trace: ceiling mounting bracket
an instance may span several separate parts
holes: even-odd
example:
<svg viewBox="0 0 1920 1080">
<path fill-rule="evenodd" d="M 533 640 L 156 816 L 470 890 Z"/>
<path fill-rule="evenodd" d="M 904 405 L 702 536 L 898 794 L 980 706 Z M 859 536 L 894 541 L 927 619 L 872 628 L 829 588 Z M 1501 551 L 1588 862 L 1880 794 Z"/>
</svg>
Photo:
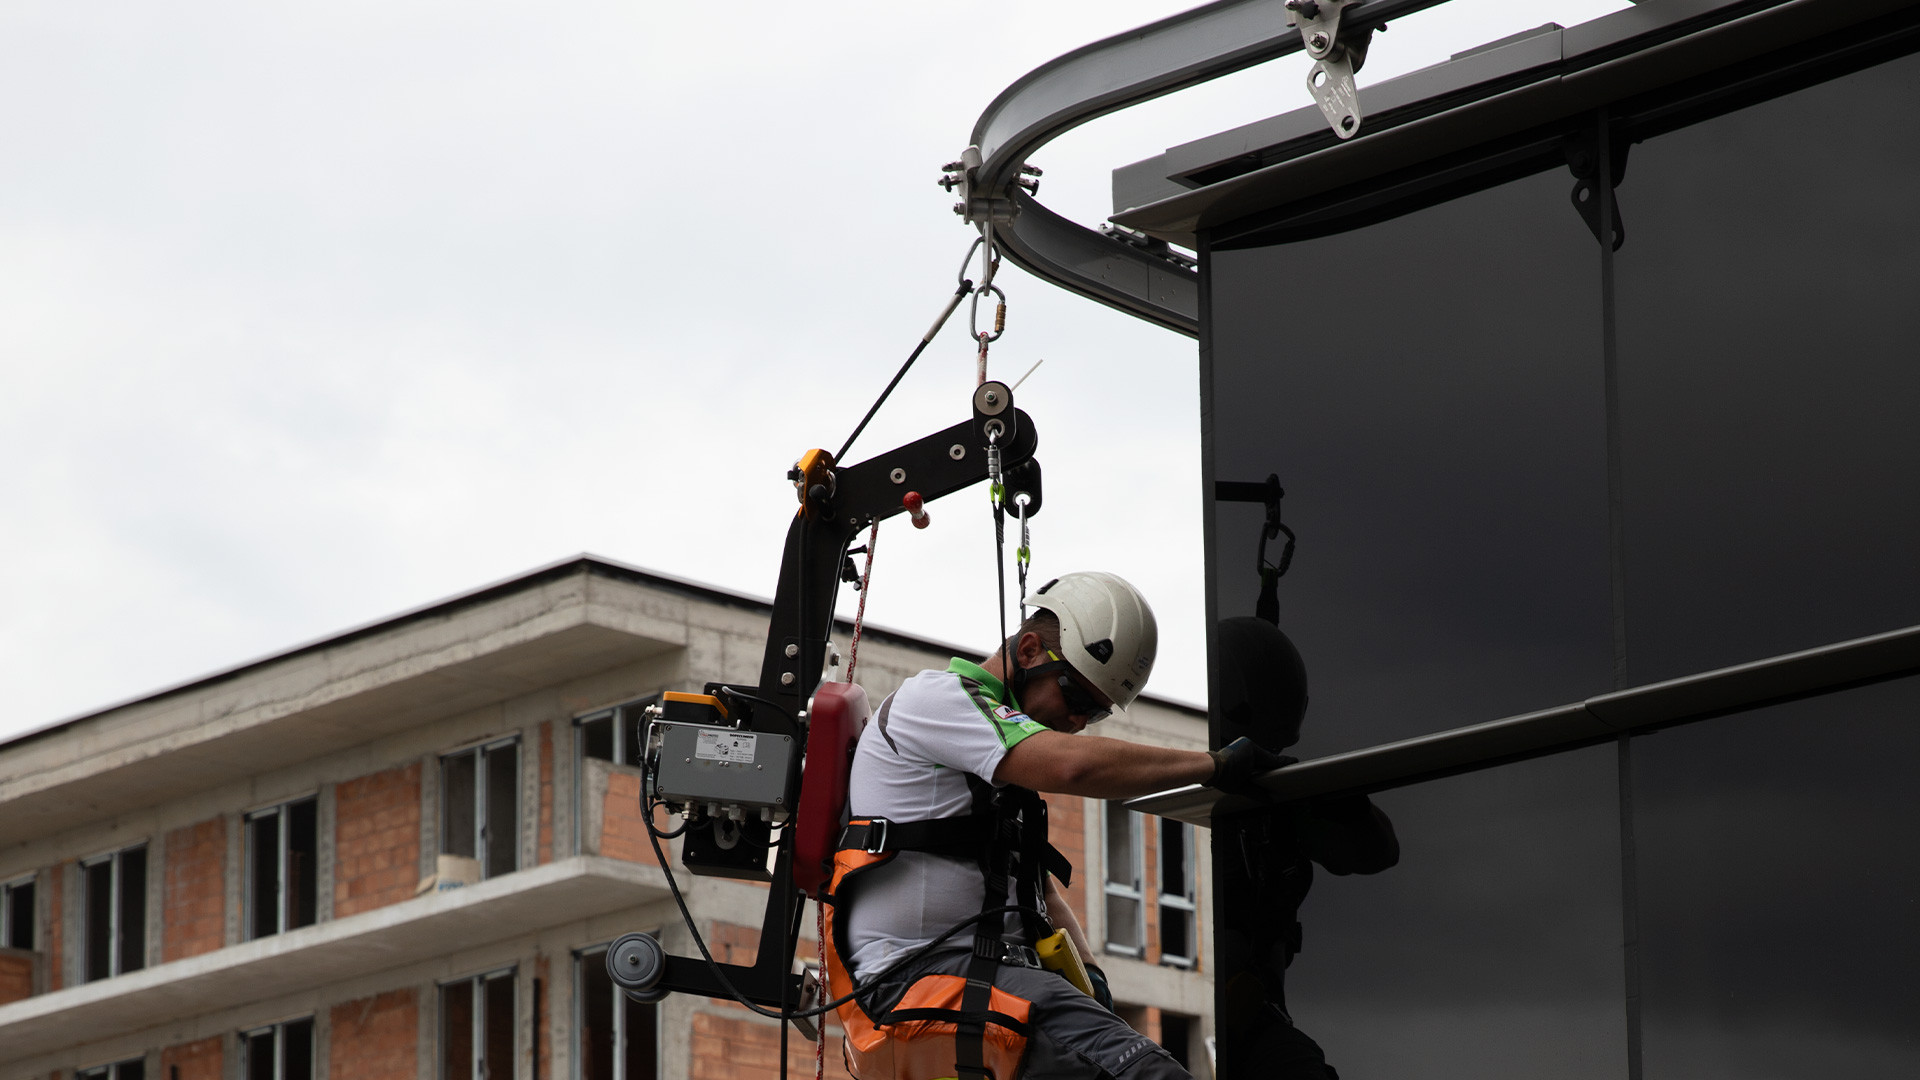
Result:
<svg viewBox="0 0 1920 1080">
<path fill-rule="evenodd" d="M 1289 25 L 1298 28 L 1305 51 L 1316 61 L 1307 78 L 1308 89 L 1338 138 L 1345 140 L 1358 133 L 1363 117 L 1353 76 L 1362 67 L 1374 27 L 1342 28 L 1342 15 L 1346 10 L 1359 7 L 1363 0 L 1286 0 Z"/>
</svg>

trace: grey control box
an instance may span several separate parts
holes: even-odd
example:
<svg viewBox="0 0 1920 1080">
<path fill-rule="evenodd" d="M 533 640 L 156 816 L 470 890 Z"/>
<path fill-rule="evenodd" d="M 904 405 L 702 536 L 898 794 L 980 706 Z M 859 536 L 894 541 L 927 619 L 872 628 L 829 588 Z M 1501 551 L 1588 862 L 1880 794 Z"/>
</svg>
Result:
<svg viewBox="0 0 1920 1080">
<path fill-rule="evenodd" d="M 668 802 L 736 806 L 752 810 L 767 809 L 782 817 L 794 808 L 789 787 L 795 764 L 795 741 L 790 735 L 744 731 L 715 725 L 660 720 L 652 725 L 661 742 L 655 778 L 656 797 Z"/>
</svg>

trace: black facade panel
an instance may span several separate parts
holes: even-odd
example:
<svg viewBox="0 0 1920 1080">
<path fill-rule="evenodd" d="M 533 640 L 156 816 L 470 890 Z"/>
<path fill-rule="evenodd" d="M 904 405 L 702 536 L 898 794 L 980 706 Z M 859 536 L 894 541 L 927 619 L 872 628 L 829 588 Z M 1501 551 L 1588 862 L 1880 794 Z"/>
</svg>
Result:
<svg viewBox="0 0 1920 1080">
<path fill-rule="evenodd" d="M 1280 479 L 1299 554 L 1279 587 L 1280 619 L 1310 671 L 1312 702 L 1296 754 L 1312 758 L 1577 701 L 1592 694 L 1920 623 L 1920 221 L 1919 58 L 1905 56 L 1632 145 L 1618 197 L 1627 243 L 1609 258 L 1570 206 L 1570 174 L 1551 170 L 1335 236 L 1270 247 L 1205 251 L 1202 356 L 1205 462 L 1209 482 Z M 1320 878 L 1301 910 L 1305 946 L 1288 975 L 1292 1014 L 1349 1075 L 1791 1077 L 1920 1074 L 1920 983 L 1920 800 L 1907 773 L 1920 748 L 1920 682 L 1911 679 L 1713 721 L 1518 765 L 1509 765 L 1375 796 L 1401 833 L 1401 864 L 1377 877 Z M 1216 620 L 1254 612 L 1259 506 L 1209 504 L 1209 579 Z M 1231 920 L 1222 916 L 1219 972 L 1233 968 Z M 1608 432 L 1607 370 L 1617 372 L 1616 425 Z M 1216 713 L 1216 740 L 1238 734 Z"/>
<path fill-rule="evenodd" d="M 1311 703 L 1298 755 L 1320 756 L 1568 701 L 1611 689 L 1605 426 L 1595 243 L 1568 201 L 1571 176 L 1545 173 L 1352 233 L 1297 244 L 1211 253 L 1206 456 L 1214 480 L 1255 481 L 1277 473 L 1284 489 L 1283 518 L 1300 535 L 1296 558 L 1278 587 L 1282 625 L 1300 649 L 1309 671 Z M 1256 504 L 1216 504 L 1210 543 L 1217 618 L 1252 615 L 1257 596 L 1256 551 L 1264 511 Z"/>
</svg>

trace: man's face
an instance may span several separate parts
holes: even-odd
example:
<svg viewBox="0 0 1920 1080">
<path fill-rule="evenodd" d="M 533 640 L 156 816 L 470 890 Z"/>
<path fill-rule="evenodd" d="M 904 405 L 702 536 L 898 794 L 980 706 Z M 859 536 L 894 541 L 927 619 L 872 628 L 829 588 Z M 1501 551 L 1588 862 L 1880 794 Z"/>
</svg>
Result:
<svg viewBox="0 0 1920 1080">
<path fill-rule="evenodd" d="M 1069 695 L 1058 684 L 1062 674 L 1074 684 L 1078 692 L 1071 695 L 1083 701 L 1093 701 L 1098 708 L 1109 708 L 1112 702 L 1090 686 L 1072 667 L 1063 666 L 1039 673 L 1028 679 L 1021 703 L 1027 715 L 1051 729 L 1070 734 L 1077 734 L 1087 726 L 1091 710 L 1070 705 L 1067 700 Z M 1035 633 L 1022 634 L 1016 660 L 1022 668 L 1032 668 L 1056 662 Z"/>
</svg>

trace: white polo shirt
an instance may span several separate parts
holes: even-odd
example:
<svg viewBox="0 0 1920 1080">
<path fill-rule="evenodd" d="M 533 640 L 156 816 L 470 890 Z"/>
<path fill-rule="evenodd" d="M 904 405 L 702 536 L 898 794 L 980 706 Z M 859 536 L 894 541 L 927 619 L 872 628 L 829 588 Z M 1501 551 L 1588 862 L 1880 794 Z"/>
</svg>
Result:
<svg viewBox="0 0 1920 1080">
<path fill-rule="evenodd" d="M 923 670 L 895 691 L 882 723 L 877 713 L 858 743 L 849 780 L 849 805 L 852 818 L 881 817 L 901 823 L 966 816 L 974 806 L 967 774 L 991 781 L 1001 760 L 1020 741 L 1047 728 L 1018 710 L 1002 682 L 971 661 L 955 658 L 946 670 Z M 849 910 L 841 914 L 850 953 L 846 960 L 855 974 L 864 977 L 886 968 L 901 954 L 981 911 L 986 884 L 975 861 L 917 852 L 901 852 L 888 864 L 860 875 Z M 1020 917 L 1009 914 L 1004 928 L 1009 940 L 1026 941 Z M 949 940 L 964 949 L 974 937 L 970 927 Z"/>
</svg>

